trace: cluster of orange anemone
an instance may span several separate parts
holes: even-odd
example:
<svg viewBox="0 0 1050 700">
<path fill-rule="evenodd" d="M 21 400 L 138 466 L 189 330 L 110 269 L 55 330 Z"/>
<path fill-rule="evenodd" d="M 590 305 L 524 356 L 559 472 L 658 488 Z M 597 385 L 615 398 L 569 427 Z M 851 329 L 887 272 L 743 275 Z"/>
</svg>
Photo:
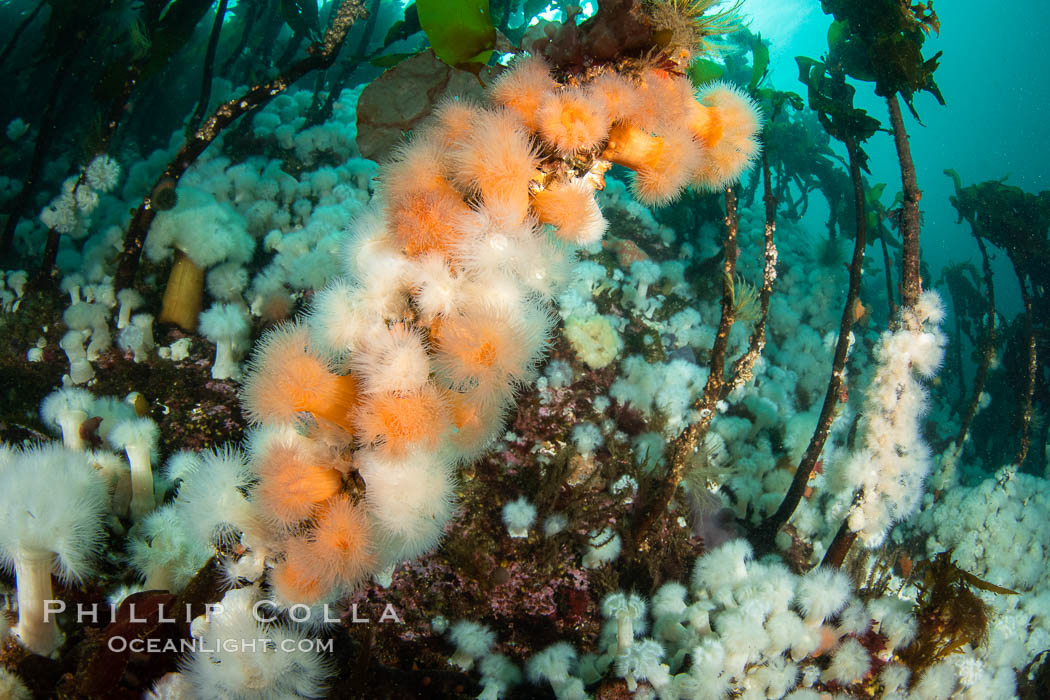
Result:
<svg viewBox="0 0 1050 700">
<path fill-rule="evenodd" d="M 651 68 L 629 77 L 608 71 L 584 86 L 558 84 L 542 61 L 532 58 L 520 61 L 492 87 L 488 108 L 466 101 L 450 101 L 381 169 L 377 202 L 353 222 L 344 255 L 345 276 L 317 294 L 307 317 L 269 332 L 256 349 L 241 397 L 253 426 L 250 453 L 258 481 L 252 500 L 268 527 L 266 547 L 273 565 L 269 579 L 276 601 L 315 604 L 346 590 L 368 575 L 387 576 L 396 564 L 434 548 L 454 510 L 455 467 L 478 456 L 499 436 L 516 389 L 532 379 L 554 324 L 550 303 L 570 274 L 575 247 L 598 241 L 607 227 L 593 195 L 611 161 L 634 170 L 633 191 L 643 204 L 669 203 L 687 186 L 719 187 L 739 176 L 756 154 L 757 115 L 751 102 L 731 87 L 716 86 L 696 96 L 687 78 Z"/>
</svg>

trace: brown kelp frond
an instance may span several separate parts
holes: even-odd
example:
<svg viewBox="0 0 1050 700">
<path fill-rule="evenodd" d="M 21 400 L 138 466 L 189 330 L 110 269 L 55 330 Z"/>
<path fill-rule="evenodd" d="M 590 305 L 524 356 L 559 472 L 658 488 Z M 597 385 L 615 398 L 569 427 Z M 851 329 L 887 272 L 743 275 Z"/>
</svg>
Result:
<svg viewBox="0 0 1050 700">
<path fill-rule="evenodd" d="M 974 588 L 1002 595 L 1016 595 L 1017 592 L 985 581 L 959 568 L 952 560 L 952 552 L 949 550 L 916 565 L 916 585 L 919 591 L 916 607 L 919 626 L 916 640 L 900 655 L 916 675 L 940 660 L 963 649 L 967 645 L 977 649 L 985 640 L 988 628 L 988 605 L 970 589 Z"/>
</svg>

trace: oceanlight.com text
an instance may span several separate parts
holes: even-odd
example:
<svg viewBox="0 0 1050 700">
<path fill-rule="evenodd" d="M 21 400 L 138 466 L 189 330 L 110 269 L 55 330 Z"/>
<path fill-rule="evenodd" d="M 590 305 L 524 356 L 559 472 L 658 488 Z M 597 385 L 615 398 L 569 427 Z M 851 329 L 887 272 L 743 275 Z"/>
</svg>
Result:
<svg viewBox="0 0 1050 700">
<path fill-rule="evenodd" d="M 271 651 L 331 653 L 334 648 L 334 639 L 283 639 L 278 642 L 270 638 L 205 640 L 192 638 L 175 640 L 128 638 L 115 636 L 108 639 L 107 646 L 111 652 L 120 653 L 127 651 L 150 654 L 175 652 L 180 653 L 199 653 L 212 654 L 220 652 L 229 653 L 255 653 Z"/>
</svg>

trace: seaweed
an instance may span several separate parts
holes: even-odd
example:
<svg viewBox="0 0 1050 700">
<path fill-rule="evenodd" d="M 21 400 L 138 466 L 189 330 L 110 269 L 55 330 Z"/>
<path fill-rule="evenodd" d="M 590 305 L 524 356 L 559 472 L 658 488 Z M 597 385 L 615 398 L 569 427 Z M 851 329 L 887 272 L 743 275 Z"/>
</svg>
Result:
<svg viewBox="0 0 1050 700">
<path fill-rule="evenodd" d="M 1050 284 L 1050 277 L 1045 262 L 1050 253 L 1050 191 L 1030 193 L 1005 183 L 1005 179 L 987 181 L 963 187 L 956 171 L 946 169 L 945 174 L 952 178 L 956 192 L 949 200 L 959 213 L 959 222 L 967 220 L 983 254 L 985 241 L 1005 251 L 1014 269 L 1018 280 L 1023 306 L 1023 346 L 1003 355 L 1014 391 L 1020 391 L 1022 398 L 1019 447 L 1013 462 L 1021 465 L 1028 455 L 1031 438 L 1031 425 L 1037 401 L 1045 408 L 1047 401 L 1047 387 L 1044 373 L 1040 371 L 1036 358 L 1049 352 L 1048 331 L 1050 324 L 1050 307 L 1047 302 L 1046 290 Z M 994 329 L 994 300 L 986 323 Z M 991 289 L 991 273 L 986 264 L 986 288 Z"/>
<path fill-rule="evenodd" d="M 857 80 L 875 83 L 875 94 L 888 99 L 899 93 L 917 119 L 913 103 L 914 94 L 919 91 L 930 92 L 942 106 L 945 102 L 933 76 L 943 52 L 939 52 L 925 60 L 921 52 L 926 37 L 931 33 L 939 33 L 939 20 L 930 3 L 901 0 L 821 0 L 822 8 L 836 20 L 829 29 L 828 38 L 831 60 L 841 64 L 847 75 Z"/>
<path fill-rule="evenodd" d="M 1019 672 L 1018 697 L 1022 700 L 1038 700 L 1050 696 L 1050 648 L 1038 653 L 1026 667 Z"/>
<path fill-rule="evenodd" d="M 991 180 L 963 187 L 959 175 L 950 169 L 944 172 L 954 180 L 956 193 L 948 199 L 959 214 L 959 222 L 966 221 L 971 225 L 974 235 L 984 239 L 1005 251 L 1020 274 L 1040 286 L 1047 286 L 1050 281 L 1045 262 L 1050 256 L 1050 239 L 1047 234 L 1050 229 L 1050 191 L 1029 193 L 1015 186 L 1005 184 L 1005 180 Z"/>
<path fill-rule="evenodd" d="M 859 297 L 863 262 L 867 237 L 867 223 L 864 188 L 861 173 L 868 158 L 860 146 L 877 131 L 878 122 L 853 105 L 855 89 L 847 83 L 841 69 L 798 56 L 800 78 L 809 88 L 810 107 L 818 112 L 818 117 L 831 136 L 842 141 L 847 150 L 854 201 L 855 225 L 854 248 L 849 268 L 849 285 L 840 323 L 831 372 L 817 425 L 786 494 L 775 512 L 755 529 L 753 541 L 762 550 L 773 550 L 776 534 L 786 525 L 803 497 L 810 477 L 822 452 L 841 401 L 849 343 L 850 331 L 855 319 L 855 307 Z M 844 522 L 828 551 L 823 563 L 840 566 L 855 536 L 848 532 Z"/>
<path fill-rule="evenodd" d="M 919 595 L 915 606 L 919 625 L 916 640 L 901 653 L 901 657 L 916 675 L 932 665 L 969 645 L 976 650 L 987 638 L 990 607 L 971 589 L 976 589 L 1001 595 L 1019 595 L 1016 591 L 987 582 L 960 568 L 952 560 L 952 551 L 942 552 L 932 559 L 917 563 L 914 572 Z"/>
<path fill-rule="evenodd" d="M 292 65 L 282 74 L 263 84 L 254 86 L 242 95 L 221 105 L 186 142 L 158 180 L 154 189 L 163 181 L 178 180 L 220 133 L 238 118 L 264 105 L 310 71 L 329 68 L 335 60 L 351 25 L 365 13 L 358 0 L 342 0 L 322 39 L 312 47 L 310 55 Z M 137 272 L 144 242 L 157 211 L 147 195 L 136 211 L 126 231 L 114 283 L 118 289 L 130 287 Z"/>
<path fill-rule="evenodd" d="M 488 0 L 416 0 L 419 22 L 436 55 L 448 65 L 476 72 L 487 63 L 495 47 L 496 31 L 490 18 Z"/>
<path fill-rule="evenodd" d="M 925 39 L 931 32 L 939 32 L 939 20 L 930 3 L 901 0 L 822 0 L 822 9 L 836 19 L 828 31 L 828 63 L 852 78 L 875 83 L 875 94 L 885 98 L 889 109 L 891 126 L 901 171 L 903 196 L 897 219 L 902 236 L 902 261 L 900 283 L 902 307 L 914 307 L 922 290 L 919 242 L 920 218 L 918 205 L 921 195 L 917 182 L 913 160 L 897 96 L 901 95 L 914 118 L 919 119 L 913 103 L 915 91 L 929 91 L 942 106 L 946 102 L 933 79 L 942 51 L 925 60 L 921 52 Z"/>
<path fill-rule="evenodd" d="M 848 179 L 836 165 L 838 158 L 830 148 L 828 135 L 819 125 L 813 113 L 805 110 L 805 101 L 798 93 L 775 90 L 769 87 L 761 87 L 753 93 L 767 118 L 763 128 L 762 139 L 770 167 L 776 176 L 775 195 L 784 205 L 782 216 L 798 221 L 808 210 L 809 194 L 816 189 L 823 192 L 829 204 L 829 236 L 834 238 L 836 234 L 836 223 L 843 209 L 840 203 L 848 187 Z M 760 178 L 757 171 L 746 190 L 745 199 L 750 202 L 757 191 Z M 796 200 L 789 188 L 793 185 L 799 192 Z"/>
<path fill-rule="evenodd" d="M 853 104 L 856 89 L 845 81 L 845 73 L 839 65 L 818 61 L 802 55 L 796 58 L 799 70 L 799 79 L 808 89 L 808 99 L 810 108 L 815 111 L 820 122 L 831 137 L 844 142 L 847 138 L 854 141 L 861 169 L 870 172 L 867 166 L 868 157 L 861 145 L 877 133 L 881 126 L 879 121 Z"/>
<path fill-rule="evenodd" d="M 289 27 L 297 34 L 307 37 L 312 41 L 320 39 L 320 23 L 317 0 L 281 0 L 281 13 Z"/>
</svg>

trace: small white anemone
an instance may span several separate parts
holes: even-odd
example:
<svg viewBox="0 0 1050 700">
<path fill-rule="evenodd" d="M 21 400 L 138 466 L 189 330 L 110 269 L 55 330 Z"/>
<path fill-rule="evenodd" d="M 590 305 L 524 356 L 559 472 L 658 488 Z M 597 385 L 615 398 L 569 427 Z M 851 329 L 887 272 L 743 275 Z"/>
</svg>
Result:
<svg viewBox="0 0 1050 700">
<path fill-rule="evenodd" d="M 450 663 L 454 664 L 464 671 L 469 671 L 473 666 L 475 660 L 488 654 L 496 639 L 496 633 L 485 625 L 480 623 L 466 620 L 461 620 L 452 625 L 449 631 L 449 637 L 456 646 L 456 651 L 450 659 Z"/>
<path fill-rule="evenodd" d="M 536 519 L 537 509 L 526 497 L 522 496 L 507 503 L 502 508 L 502 518 L 512 538 L 527 538 L 529 529 L 534 523 Z"/>
<path fill-rule="evenodd" d="M 91 570 L 92 559 L 103 537 L 103 519 L 108 499 L 105 483 L 90 463 L 88 454 L 55 444 L 43 444 L 20 450 L 0 446 L 0 546 L 0 568 L 15 572 L 19 620 L 15 632 L 28 649 L 46 656 L 55 650 L 61 642 L 53 608 L 46 607 L 54 603 L 51 576 L 55 572 L 64 581 L 82 580 Z"/>
<path fill-rule="evenodd" d="M 615 592 L 609 595 L 603 600 L 601 610 L 603 617 L 617 623 L 617 656 L 621 656 L 633 644 L 634 638 L 637 634 L 644 631 L 644 623 L 647 607 L 646 600 L 634 593 Z"/>
<path fill-rule="evenodd" d="M 64 445 L 71 449 L 81 450 L 85 445 L 80 433 L 81 425 L 90 417 L 94 401 L 93 395 L 85 389 L 75 388 L 63 388 L 53 392 L 46 397 L 42 403 L 40 409 L 41 417 L 46 424 L 60 429 Z"/>
<path fill-rule="evenodd" d="M 239 363 L 247 349 L 251 327 L 246 310 L 240 305 L 228 303 L 214 304 L 206 311 L 199 315 L 199 330 L 207 339 L 216 344 L 216 353 L 211 372 L 212 379 L 221 379 L 239 378 L 241 374 Z"/>
<path fill-rule="evenodd" d="M 156 504 L 155 499 L 153 478 L 151 466 L 151 454 L 156 451 L 159 430 L 155 422 L 148 418 L 132 418 L 117 424 L 109 434 L 108 439 L 112 446 L 125 451 L 130 465 L 131 479 L 131 514 L 134 519 L 139 519 L 153 510 Z"/>
</svg>

